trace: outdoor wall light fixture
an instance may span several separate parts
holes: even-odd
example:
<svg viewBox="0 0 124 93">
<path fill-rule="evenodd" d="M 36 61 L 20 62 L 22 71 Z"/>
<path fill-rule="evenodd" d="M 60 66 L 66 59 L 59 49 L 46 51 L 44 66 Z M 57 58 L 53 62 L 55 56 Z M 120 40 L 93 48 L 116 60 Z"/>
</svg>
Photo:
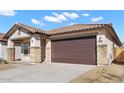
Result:
<svg viewBox="0 0 124 93">
<path fill-rule="evenodd" d="M 100 37 L 98 42 L 101 43 L 103 42 L 102 37 Z"/>
</svg>

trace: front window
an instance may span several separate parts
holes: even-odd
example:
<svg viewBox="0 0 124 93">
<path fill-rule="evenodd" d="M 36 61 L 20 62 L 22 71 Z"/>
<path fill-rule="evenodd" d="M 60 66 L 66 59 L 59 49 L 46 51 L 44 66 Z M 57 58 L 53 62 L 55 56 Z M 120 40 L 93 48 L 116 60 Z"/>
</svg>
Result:
<svg viewBox="0 0 124 93">
<path fill-rule="evenodd" d="M 24 43 L 23 45 L 22 43 L 22 47 L 21 50 L 22 48 L 22 53 L 25 55 L 29 54 L 30 50 L 30 48 L 28 47 L 30 47 L 29 43 Z"/>
</svg>

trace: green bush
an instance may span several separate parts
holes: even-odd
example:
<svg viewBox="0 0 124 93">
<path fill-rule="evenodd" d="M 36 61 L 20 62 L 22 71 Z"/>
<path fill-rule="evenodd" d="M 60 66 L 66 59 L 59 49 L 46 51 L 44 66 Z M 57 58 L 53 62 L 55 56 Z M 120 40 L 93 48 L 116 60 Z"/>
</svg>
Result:
<svg viewBox="0 0 124 93">
<path fill-rule="evenodd" d="M 0 64 L 8 64 L 8 63 L 5 59 L 1 58 L 0 59 Z"/>
</svg>

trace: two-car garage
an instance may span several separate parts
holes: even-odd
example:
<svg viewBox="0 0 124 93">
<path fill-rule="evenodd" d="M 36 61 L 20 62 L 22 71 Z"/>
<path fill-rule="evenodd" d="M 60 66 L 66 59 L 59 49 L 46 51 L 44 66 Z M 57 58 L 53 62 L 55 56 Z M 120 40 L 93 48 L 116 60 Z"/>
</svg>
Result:
<svg viewBox="0 0 124 93">
<path fill-rule="evenodd" d="M 65 39 L 52 40 L 51 45 L 51 53 L 52 59 L 51 57 L 52 62 L 63 63 L 67 63 L 82 64 L 86 64 L 95 65 L 97 64 L 96 60 L 97 62 L 96 43 L 96 36 L 88 36 L 86 37 L 71 38 Z"/>
</svg>

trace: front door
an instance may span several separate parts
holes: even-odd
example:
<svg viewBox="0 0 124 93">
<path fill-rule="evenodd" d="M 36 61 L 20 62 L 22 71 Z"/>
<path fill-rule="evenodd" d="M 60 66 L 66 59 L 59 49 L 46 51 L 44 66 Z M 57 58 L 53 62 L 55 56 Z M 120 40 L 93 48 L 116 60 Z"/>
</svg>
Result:
<svg viewBox="0 0 124 93">
<path fill-rule="evenodd" d="M 15 43 L 15 61 L 20 61 L 21 59 L 21 44 L 19 43 Z"/>
</svg>

